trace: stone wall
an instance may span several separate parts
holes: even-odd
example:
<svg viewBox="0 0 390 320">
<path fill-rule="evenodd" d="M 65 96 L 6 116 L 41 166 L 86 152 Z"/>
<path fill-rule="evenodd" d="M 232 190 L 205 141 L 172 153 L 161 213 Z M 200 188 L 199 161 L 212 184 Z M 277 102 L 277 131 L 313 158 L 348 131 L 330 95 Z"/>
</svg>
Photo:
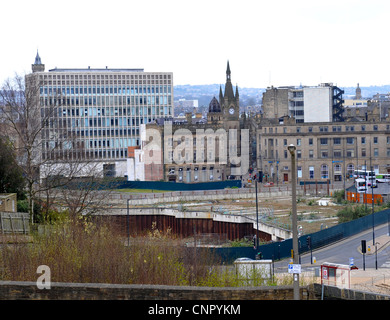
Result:
<svg viewBox="0 0 390 320">
<path fill-rule="evenodd" d="M 78 283 L 51 283 L 50 289 L 38 289 L 37 284 L 33 282 L 0 281 L 0 300 L 245 300 L 249 301 L 254 300 L 293 300 L 293 286 L 263 287 L 240 287 L 222 288 L 179 286 L 145 285 L 129 285 Z M 390 300 L 390 295 L 383 295 L 371 292 L 366 292 L 340 288 L 329 286 L 324 286 L 323 300 Z M 300 300 L 321 300 L 322 296 L 322 286 L 319 284 L 313 284 L 306 287 L 300 287 Z"/>
<path fill-rule="evenodd" d="M 0 300 L 293 300 L 293 286 L 265 287 L 225 288 L 173 286 L 143 285 L 88 284 L 72 283 L 51 283 L 50 289 L 38 289 L 35 282 L 26 282 L 0 281 Z M 300 287 L 301 300 L 309 300 L 309 293 L 306 287 Z"/>
<path fill-rule="evenodd" d="M 384 295 L 372 292 L 357 291 L 355 290 L 340 288 L 332 286 L 324 286 L 323 293 L 322 292 L 322 284 L 314 284 L 309 286 L 309 291 L 311 295 L 311 299 L 318 300 L 322 299 L 327 300 L 390 300 L 390 295 Z"/>
</svg>

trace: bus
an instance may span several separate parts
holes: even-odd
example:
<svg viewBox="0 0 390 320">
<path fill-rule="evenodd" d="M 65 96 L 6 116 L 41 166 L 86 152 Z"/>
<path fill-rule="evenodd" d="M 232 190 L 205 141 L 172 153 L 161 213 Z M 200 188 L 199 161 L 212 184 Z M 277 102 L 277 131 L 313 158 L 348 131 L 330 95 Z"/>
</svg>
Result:
<svg viewBox="0 0 390 320">
<path fill-rule="evenodd" d="M 355 178 L 355 186 L 357 190 L 358 193 L 361 193 L 366 191 L 367 190 L 366 183 L 366 179 L 361 178 L 357 178 L 356 180 Z"/>
<path fill-rule="evenodd" d="M 386 173 L 388 174 L 380 174 L 376 175 L 376 181 L 379 183 L 386 183 L 390 182 L 390 173 Z"/>
<path fill-rule="evenodd" d="M 359 178 L 361 179 L 365 179 L 366 181 L 367 187 L 370 186 L 374 188 L 377 187 L 377 181 L 375 171 L 359 170 L 354 170 L 354 174 L 353 175 L 355 179 Z"/>
</svg>

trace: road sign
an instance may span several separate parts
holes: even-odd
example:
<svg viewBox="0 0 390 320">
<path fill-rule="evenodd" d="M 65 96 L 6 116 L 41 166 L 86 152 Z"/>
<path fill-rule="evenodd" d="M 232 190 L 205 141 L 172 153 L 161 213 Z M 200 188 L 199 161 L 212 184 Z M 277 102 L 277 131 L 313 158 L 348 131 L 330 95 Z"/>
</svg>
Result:
<svg viewBox="0 0 390 320">
<path fill-rule="evenodd" d="M 301 274 L 301 265 L 299 264 L 289 264 L 288 267 L 288 273 L 299 274 Z"/>
<path fill-rule="evenodd" d="M 322 278 L 326 280 L 328 279 L 328 270 L 329 269 L 325 268 L 323 270 Z"/>
</svg>

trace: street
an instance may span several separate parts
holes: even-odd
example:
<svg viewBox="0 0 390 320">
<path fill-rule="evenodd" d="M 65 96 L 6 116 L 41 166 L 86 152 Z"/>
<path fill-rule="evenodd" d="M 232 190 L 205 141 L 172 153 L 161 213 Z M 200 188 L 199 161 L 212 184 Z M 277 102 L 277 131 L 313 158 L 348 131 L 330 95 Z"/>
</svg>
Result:
<svg viewBox="0 0 390 320">
<path fill-rule="evenodd" d="M 303 270 L 307 269 L 309 270 L 315 267 L 320 267 L 322 263 L 327 262 L 348 265 L 351 257 L 354 261 L 354 265 L 360 269 L 363 269 L 363 254 L 359 251 L 361 247 L 361 240 L 366 240 L 368 251 L 368 246 L 370 246 L 370 253 L 365 254 L 365 268 L 375 268 L 377 260 L 378 269 L 381 268 L 390 268 L 390 237 L 388 236 L 389 228 L 388 223 L 378 226 L 374 230 L 376 242 L 379 238 L 382 244 L 378 246 L 378 251 L 376 256 L 375 253 L 375 246 L 373 246 L 373 230 L 369 229 L 359 234 L 322 248 L 317 250 L 313 250 L 312 255 L 316 260 L 316 263 L 311 264 L 310 261 L 311 256 L 310 251 L 301 255 L 300 259 Z M 286 272 L 290 261 L 290 257 L 281 261 L 275 262 L 275 272 Z M 382 245 L 387 243 L 387 246 L 382 247 Z"/>
</svg>

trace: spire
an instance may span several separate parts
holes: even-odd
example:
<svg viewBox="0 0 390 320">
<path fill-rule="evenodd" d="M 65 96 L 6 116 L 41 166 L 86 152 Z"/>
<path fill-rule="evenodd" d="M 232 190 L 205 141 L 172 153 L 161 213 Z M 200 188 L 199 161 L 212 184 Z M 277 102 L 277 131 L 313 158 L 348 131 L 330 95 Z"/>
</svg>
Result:
<svg viewBox="0 0 390 320">
<path fill-rule="evenodd" d="M 43 64 L 41 62 L 41 59 L 39 55 L 38 51 L 37 49 L 37 53 L 34 64 L 37 65 Z"/>
<path fill-rule="evenodd" d="M 230 69 L 229 60 L 227 63 L 226 80 L 224 96 L 226 99 L 226 96 L 229 100 L 234 99 L 233 86 L 232 88 L 231 77 L 231 73 Z"/>
<path fill-rule="evenodd" d="M 239 96 L 238 89 L 238 84 L 236 84 L 236 95 L 235 93 L 236 100 Z"/>
<path fill-rule="evenodd" d="M 32 71 L 35 72 L 44 72 L 45 68 L 45 66 L 46 65 L 42 64 L 41 59 L 39 55 L 38 50 L 36 55 L 34 64 L 32 64 Z"/>
<path fill-rule="evenodd" d="M 227 81 L 230 81 L 231 75 L 230 67 L 229 63 L 229 59 L 227 62 L 226 78 Z"/>
</svg>

